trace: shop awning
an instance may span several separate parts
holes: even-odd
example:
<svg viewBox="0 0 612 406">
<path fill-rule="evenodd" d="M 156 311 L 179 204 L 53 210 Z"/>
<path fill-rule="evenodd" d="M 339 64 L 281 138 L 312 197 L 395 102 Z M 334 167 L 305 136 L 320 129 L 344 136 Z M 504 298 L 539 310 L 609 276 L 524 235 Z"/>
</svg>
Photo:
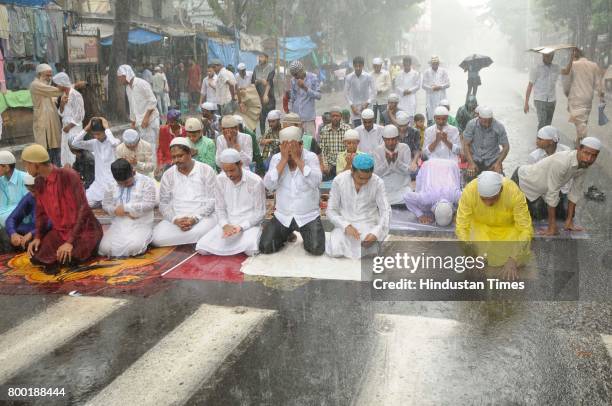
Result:
<svg viewBox="0 0 612 406">
<path fill-rule="evenodd" d="M 220 59 L 224 65 L 235 64 L 235 43 L 227 41 L 220 41 L 208 39 L 207 43 L 208 49 L 208 60 L 216 59 Z M 246 51 L 239 51 L 239 62 L 245 63 L 247 69 L 252 71 L 257 64 L 257 54 Z"/>
<path fill-rule="evenodd" d="M 138 28 L 129 31 L 128 38 L 128 43 L 132 45 L 143 45 L 155 42 L 161 41 L 164 37 L 153 32 Z M 112 36 L 103 39 L 99 42 L 103 46 L 108 46 L 112 45 Z"/>
<path fill-rule="evenodd" d="M 288 37 L 279 39 L 280 58 L 288 62 L 296 60 L 308 55 L 317 48 L 317 46 L 308 35 L 301 37 Z"/>
</svg>

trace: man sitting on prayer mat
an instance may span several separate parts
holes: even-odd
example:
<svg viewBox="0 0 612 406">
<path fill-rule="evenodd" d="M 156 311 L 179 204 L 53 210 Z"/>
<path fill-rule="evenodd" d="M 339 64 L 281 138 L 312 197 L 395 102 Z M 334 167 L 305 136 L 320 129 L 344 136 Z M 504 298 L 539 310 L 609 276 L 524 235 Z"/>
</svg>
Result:
<svg viewBox="0 0 612 406">
<path fill-rule="evenodd" d="M 458 128 L 448 124 L 448 119 L 449 113 L 446 107 L 440 106 L 435 108 L 434 117 L 435 123 L 426 129 L 423 150 L 423 154 L 428 158 L 432 158 L 449 159 L 457 161 L 458 157 L 461 152 L 461 141 Z"/>
<path fill-rule="evenodd" d="M 85 261 L 93 255 L 102 237 L 102 228 L 88 204 L 84 189 L 79 175 L 73 170 L 68 168 L 58 168 L 52 165 L 47 150 L 39 144 L 33 144 L 23 150 L 21 157 L 29 174 L 37 178 L 35 186 L 36 204 L 36 227 L 33 240 L 28 247 L 28 254 L 32 263 L 45 266 L 44 272 L 51 274 L 57 274 L 60 265 L 68 265 Z M 49 219 L 53 227 L 47 232 Z"/>
<path fill-rule="evenodd" d="M 344 134 L 344 143 L 346 150 L 339 153 L 337 158 L 336 171 L 338 174 L 346 170 L 350 170 L 352 166 L 352 161 L 355 156 L 364 152 L 357 149 L 361 142 L 359 133 L 354 129 L 348 129 Z"/>
<path fill-rule="evenodd" d="M 36 201 L 33 193 L 35 180 L 29 173 L 24 174 L 24 184 L 29 192 L 21 200 L 17 206 L 9 216 L 6 221 L 6 232 L 10 240 L 11 246 L 16 248 L 26 249 L 28 244 L 33 238 L 35 227 L 35 221 Z"/>
<path fill-rule="evenodd" d="M 160 200 L 159 209 L 164 219 L 154 228 L 153 237 L 153 245 L 161 247 L 196 243 L 199 239 L 214 227 L 216 223 L 216 219 L 214 215 L 214 196 L 216 173 L 209 165 L 193 160 L 191 154 L 191 143 L 186 137 L 175 137 L 169 144 L 174 165 L 163 174 L 160 187 Z"/>
<path fill-rule="evenodd" d="M 203 255 L 211 254 L 225 256 L 243 253 L 250 256 L 258 253 L 261 233 L 261 225 L 266 213 L 266 200 L 265 189 L 262 179 L 254 173 L 243 168 L 239 152 L 231 148 L 223 151 L 220 157 L 222 172 L 216 177 L 215 200 L 215 210 L 218 220 L 217 225 L 201 238 L 196 245 L 197 252 Z"/>
<path fill-rule="evenodd" d="M 216 138 L 216 163 L 217 167 L 221 167 L 220 156 L 223 150 L 231 148 L 239 151 L 244 167 L 248 170 L 253 159 L 253 153 L 252 138 L 247 134 L 239 132 L 239 123 L 233 115 L 227 115 L 222 118 L 221 124 L 222 128 L 222 134 Z"/>
<path fill-rule="evenodd" d="M 409 191 L 405 194 L 404 199 L 407 209 L 414 213 L 421 224 L 431 224 L 435 221 L 438 226 L 445 227 L 452 223 L 454 210 L 461 196 L 461 175 L 457 161 L 442 159 L 430 159 L 423 163 L 416 178 L 416 186 L 415 191 Z"/>
<path fill-rule="evenodd" d="M 125 159 L 119 158 L 111 166 L 111 171 L 116 183 L 107 187 L 102 205 L 103 209 L 113 218 L 110 228 L 105 232 L 99 247 L 99 254 L 108 257 L 124 257 L 137 256 L 145 252 L 152 240 L 154 221 L 154 209 L 156 202 L 155 182 L 152 177 L 146 176 L 136 172 L 132 165 Z"/>
<path fill-rule="evenodd" d="M 128 129 L 123 132 L 122 138 L 123 142 L 116 147 L 116 154 L 117 158 L 125 158 L 135 169 L 139 173 L 146 176 L 153 177 L 153 172 L 155 167 L 154 162 L 154 156 L 151 144 L 146 141 L 141 139 L 139 133 L 133 129 Z"/>
<path fill-rule="evenodd" d="M 403 197 L 411 188 L 411 172 L 412 157 L 410 148 L 407 144 L 399 142 L 399 133 L 397 127 L 393 125 L 386 125 L 383 130 L 383 136 L 384 144 L 377 146 L 374 150 L 373 154 L 375 162 L 375 167 L 374 172 L 384 181 L 387 198 L 391 205 L 399 204 L 404 205 Z"/>
<path fill-rule="evenodd" d="M 302 130 L 292 126 L 282 129 L 279 135 L 280 143 L 280 153 L 275 154 L 270 163 L 270 167 L 264 178 L 264 184 L 269 191 L 276 191 L 276 206 L 273 218 L 264 228 L 260 242 L 260 251 L 265 254 L 276 252 L 281 249 L 293 231 L 299 231 L 304 241 L 304 250 L 313 255 L 322 255 L 325 249 L 325 234 L 320 215 L 319 201 L 320 197 L 319 188 L 322 178 L 319 162 L 315 154 L 304 149 L 302 143 Z"/>
<path fill-rule="evenodd" d="M 504 266 L 503 276 L 507 279 L 515 279 L 517 275 L 517 266 L 526 263 L 529 257 L 530 242 L 533 236 L 533 229 L 530 215 L 527 206 L 525 196 L 515 183 L 496 172 L 484 171 L 466 186 L 459 201 L 456 219 L 456 234 L 459 240 L 473 245 L 478 256 L 487 253 L 488 265 L 494 267 Z"/>
<path fill-rule="evenodd" d="M 353 159 L 351 171 L 346 171 L 338 175 L 333 181 L 326 214 L 335 227 L 326 240 L 326 254 L 333 257 L 346 257 L 354 259 L 358 259 L 371 252 L 377 253 L 377 242 L 382 242 L 388 234 L 391 213 L 391 209 L 385 193 L 385 185 L 381 178 L 374 174 L 374 160 L 370 154 L 360 154 Z M 362 250 L 362 243 L 366 251 Z"/>
<path fill-rule="evenodd" d="M 15 168 L 16 162 L 15 156 L 9 151 L 0 151 L 0 226 L 4 228 L 6 220 L 17 206 L 21 200 L 28 192 L 24 183 L 24 178 L 26 173 Z"/>
</svg>

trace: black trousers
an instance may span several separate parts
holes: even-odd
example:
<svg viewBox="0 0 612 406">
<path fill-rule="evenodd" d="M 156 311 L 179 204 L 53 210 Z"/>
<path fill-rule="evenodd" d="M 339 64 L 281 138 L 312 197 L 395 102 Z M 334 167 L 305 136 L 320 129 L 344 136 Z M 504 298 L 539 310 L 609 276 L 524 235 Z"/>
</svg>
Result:
<svg viewBox="0 0 612 406">
<path fill-rule="evenodd" d="M 304 248 L 308 253 L 318 256 L 323 254 L 325 250 L 325 234 L 322 222 L 320 216 L 299 228 L 294 218 L 289 227 L 285 227 L 274 215 L 270 222 L 264 226 L 259 245 L 260 252 L 264 254 L 270 254 L 279 251 L 285 244 L 290 234 L 294 231 L 299 231 L 304 242 Z"/>
<path fill-rule="evenodd" d="M 533 202 L 526 199 L 529 212 L 533 221 L 548 220 L 548 205 L 542 197 L 540 197 Z M 567 195 L 561 192 L 559 192 L 560 199 L 556 209 L 555 215 L 557 220 L 566 220 L 569 201 Z M 512 175 L 511 180 L 515 182 L 520 188 L 518 173 L 518 167 Z"/>
</svg>

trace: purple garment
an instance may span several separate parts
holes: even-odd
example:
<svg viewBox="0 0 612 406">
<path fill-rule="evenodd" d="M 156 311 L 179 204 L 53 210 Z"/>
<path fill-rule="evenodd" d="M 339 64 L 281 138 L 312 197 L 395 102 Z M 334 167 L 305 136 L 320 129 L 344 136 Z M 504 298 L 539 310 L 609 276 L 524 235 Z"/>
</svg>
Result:
<svg viewBox="0 0 612 406">
<path fill-rule="evenodd" d="M 405 194 L 404 199 L 408 210 L 412 211 L 418 218 L 423 215 L 432 213 L 435 206 L 439 201 L 444 200 L 449 202 L 456 206 L 461 196 L 460 170 L 457 162 L 453 160 L 439 159 L 430 159 L 425 162 L 420 169 L 416 179 L 416 187 L 414 192 L 410 191 Z"/>
</svg>

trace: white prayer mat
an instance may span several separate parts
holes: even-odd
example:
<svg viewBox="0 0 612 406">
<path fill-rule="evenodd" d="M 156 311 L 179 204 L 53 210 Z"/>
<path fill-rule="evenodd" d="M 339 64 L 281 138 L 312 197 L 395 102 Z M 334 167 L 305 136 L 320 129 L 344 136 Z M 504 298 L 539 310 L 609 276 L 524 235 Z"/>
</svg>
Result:
<svg viewBox="0 0 612 406">
<path fill-rule="evenodd" d="M 300 234 L 296 232 L 297 240 L 292 243 L 287 243 L 279 252 L 268 255 L 261 254 L 247 259 L 243 262 L 241 270 L 244 274 L 274 277 L 309 278 L 318 279 L 361 281 L 361 261 L 344 258 L 332 258 L 324 254 L 320 256 L 314 256 L 306 252 L 303 247 L 303 243 Z"/>
<path fill-rule="evenodd" d="M 390 222 L 390 231 L 418 231 L 441 232 L 450 232 L 454 233 L 455 227 L 454 223 L 446 227 L 441 227 L 434 224 L 430 225 L 418 223 L 419 222 L 415 214 L 408 210 L 392 209 L 392 212 Z"/>
</svg>

